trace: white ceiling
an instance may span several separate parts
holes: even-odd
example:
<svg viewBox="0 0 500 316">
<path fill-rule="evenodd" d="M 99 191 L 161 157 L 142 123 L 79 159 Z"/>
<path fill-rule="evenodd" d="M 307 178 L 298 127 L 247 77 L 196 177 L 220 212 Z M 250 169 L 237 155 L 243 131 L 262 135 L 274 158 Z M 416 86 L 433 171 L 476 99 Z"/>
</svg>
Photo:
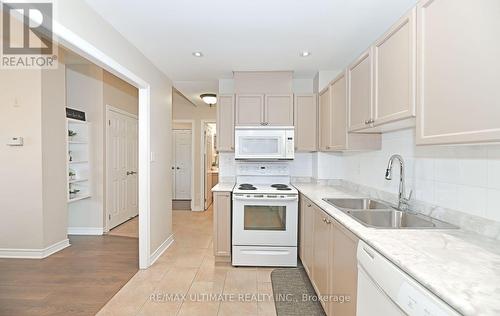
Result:
<svg viewBox="0 0 500 316">
<path fill-rule="evenodd" d="M 340 70 L 382 33 L 414 4 L 416 0 L 214 0 L 180 0 L 176 1 L 142 0 L 85 0 L 100 14 L 174 81 L 212 81 L 219 78 L 230 78 L 235 70 L 294 70 L 296 78 L 312 78 L 318 70 Z M 313 54 L 306 58 L 298 57 L 299 51 L 308 50 Z M 193 51 L 203 51 L 204 58 L 192 57 Z"/>
</svg>

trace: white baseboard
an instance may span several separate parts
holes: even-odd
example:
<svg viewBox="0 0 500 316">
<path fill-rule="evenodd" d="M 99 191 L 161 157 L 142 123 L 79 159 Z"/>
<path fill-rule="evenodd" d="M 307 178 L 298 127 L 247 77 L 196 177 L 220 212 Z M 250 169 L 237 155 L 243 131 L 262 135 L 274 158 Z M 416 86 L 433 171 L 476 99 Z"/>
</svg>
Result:
<svg viewBox="0 0 500 316">
<path fill-rule="evenodd" d="M 68 235 L 103 235 L 103 228 L 99 227 L 68 227 L 68 232 L 67 230 Z"/>
<path fill-rule="evenodd" d="M 153 254 L 150 255 L 150 259 L 149 262 L 150 262 L 149 266 L 150 266 L 170 247 L 174 241 L 174 234 L 172 234 L 155 250 Z"/>
<path fill-rule="evenodd" d="M 42 249 L 10 249 L 6 248 L 0 249 L 0 258 L 13 258 L 36 259 L 42 259 L 47 257 L 69 246 L 70 246 L 69 239 L 67 239 L 54 243 L 54 244 Z"/>
</svg>

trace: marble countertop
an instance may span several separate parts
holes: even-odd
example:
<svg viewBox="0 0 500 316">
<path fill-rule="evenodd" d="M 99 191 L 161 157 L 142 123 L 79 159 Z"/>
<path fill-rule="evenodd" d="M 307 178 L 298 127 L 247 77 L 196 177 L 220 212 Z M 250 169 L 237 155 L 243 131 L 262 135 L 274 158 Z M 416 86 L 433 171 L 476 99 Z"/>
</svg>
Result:
<svg viewBox="0 0 500 316">
<path fill-rule="evenodd" d="M 234 182 L 219 182 L 218 184 L 214 186 L 211 190 L 213 192 L 232 192 L 233 188 L 234 188 L 235 184 Z"/>
<path fill-rule="evenodd" d="M 368 244 L 460 313 L 466 315 L 500 315 L 500 245 L 498 241 L 459 229 L 455 230 L 401 230 L 377 229 L 366 227 L 321 199 L 326 198 L 334 198 L 360 196 L 340 187 L 310 183 L 294 183 L 293 185 L 305 196 Z"/>
</svg>

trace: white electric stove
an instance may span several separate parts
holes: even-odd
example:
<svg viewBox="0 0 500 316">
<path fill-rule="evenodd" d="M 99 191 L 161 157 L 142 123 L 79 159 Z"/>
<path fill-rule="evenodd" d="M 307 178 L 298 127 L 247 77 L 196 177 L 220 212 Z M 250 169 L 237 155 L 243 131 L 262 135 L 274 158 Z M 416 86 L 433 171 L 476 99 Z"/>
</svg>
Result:
<svg viewBox="0 0 500 316">
<path fill-rule="evenodd" d="M 233 191 L 232 242 L 232 265 L 237 266 L 297 266 L 298 192 L 291 184 L 290 180 L 288 163 L 267 163 L 245 162 L 237 165 L 237 183 Z"/>
</svg>

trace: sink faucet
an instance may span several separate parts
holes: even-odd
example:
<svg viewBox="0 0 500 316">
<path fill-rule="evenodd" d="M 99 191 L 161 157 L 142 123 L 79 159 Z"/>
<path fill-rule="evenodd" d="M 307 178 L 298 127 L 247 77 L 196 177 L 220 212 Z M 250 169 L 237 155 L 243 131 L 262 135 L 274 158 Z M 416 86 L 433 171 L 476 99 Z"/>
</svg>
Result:
<svg viewBox="0 0 500 316">
<path fill-rule="evenodd" d="M 409 201 L 410 201 L 412 193 L 411 190 L 408 197 L 406 196 L 405 179 L 405 169 L 404 160 L 402 156 L 398 154 L 395 154 L 390 157 L 386 171 L 385 178 L 387 180 L 392 180 L 392 167 L 394 160 L 398 160 L 400 165 L 400 179 L 399 186 L 398 205 L 398 209 L 403 210 L 407 210 Z"/>
</svg>

